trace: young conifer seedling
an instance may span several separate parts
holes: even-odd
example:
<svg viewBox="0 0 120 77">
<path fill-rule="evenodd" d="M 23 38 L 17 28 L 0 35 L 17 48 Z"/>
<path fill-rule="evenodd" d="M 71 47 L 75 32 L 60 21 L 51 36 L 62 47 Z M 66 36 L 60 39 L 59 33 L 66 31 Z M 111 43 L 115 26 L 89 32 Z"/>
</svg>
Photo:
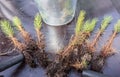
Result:
<svg viewBox="0 0 120 77">
<path fill-rule="evenodd" d="M 44 36 L 40 30 L 42 25 L 42 20 L 40 14 L 39 13 L 37 14 L 36 15 L 34 19 L 34 27 L 36 32 L 37 38 L 37 43 L 36 41 L 38 49 L 39 50 L 37 50 L 34 52 L 34 56 L 37 60 L 39 64 L 40 65 L 45 68 L 47 67 L 50 62 L 50 60 L 48 58 L 47 52 L 46 54 L 44 47 L 45 49 L 45 41 L 44 43 L 45 39 L 44 41 Z"/>
<path fill-rule="evenodd" d="M 44 46 L 45 43 L 44 42 L 44 37 L 41 31 L 40 30 L 42 25 L 42 21 L 41 16 L 39 13 L 37 13 L 34 20 L 34 27 L 36 32 L 37 38 L 37 43 L 39 44 L 37 44 L 39 48 L 44 48 L 45 44 Z"/>
<path fill-rule="evenodd" d="M 25 43 L 29 43 L 31 41 L 31 37 L 29 33 L 26 31 L 25 30 L 22 25 L 22 24 L 21 20 L 17 17 L 14 17 L 13 20 L 13 22 L 17 30 L 19 30 L 21 34 L 25 41 Z"/>
<path fill-rule="evenodd" d="M 20 19 L 18 17 L 14 17 L 13 20 L 13 22 L 16 28 L 21 34 L 24 40 L 27 47 L 26 48 L 24 51 L 26 51 L 24 53 L 28 54 L 32 57 L 30 58 L 34 58 L 30 60 L 31 59 L 29 59 L 25 62 L 30 61 L 28 62 L 30 66 L 32 63 L 33 66 L 31 67 L 34 67 L 36 65 L 33 53 L 34 53 L 34 51 L 38 49 L 37 45 L 34 39 L 32 39 L 31 35 L 25 30 Z M 26 55 L 26 57 L 27 57 L 27 56 Z M 31 64 L 30 65 L 30 63 L 31 63 Z"/>
<path fill-rule="evenodd" d="M 105 63 L 106 58 L 107 58 L 113 54 L 114 53 L 112 49 L 112 44 L 114 40 L 114 39 L 116 36 L 120 31 L 120 21 L 119 19 L 114 28 L 114 30 L 111 36 L 108 40 L 106 44 L 105 44 L 101 50 L 101 52 L 99 56 L 97 56 L 94 60 L 93 58 L 91 69 L 96 71 L 101 72 L 103 67 Z"/>
</svg>

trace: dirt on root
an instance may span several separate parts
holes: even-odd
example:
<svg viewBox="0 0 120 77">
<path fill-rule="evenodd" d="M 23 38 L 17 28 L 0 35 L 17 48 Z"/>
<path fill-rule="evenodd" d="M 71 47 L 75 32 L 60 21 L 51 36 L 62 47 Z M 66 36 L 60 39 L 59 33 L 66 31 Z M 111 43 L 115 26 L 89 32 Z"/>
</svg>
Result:
<svg viewBox="0 0 120 77">
<path fill-rule="evenodd" d="M 48 54 L 46 53 L 44 49 L 41 48 L 41 50 L 37 45 L 37 43 L 33 40 L 32 40 L 27 44 L 25 45 L 27 45 L 25 49 L 24 48 L 23 53 L 25 57 L 26 63 L 30 65 L 30 66 L 34 68 L 35 67 L 38 65 L 40 65 L 40 66 L 45 68 L 46 67 L 47 67 L 50 62 L 48 58 Z"/>
<path fill-rule="evenodd" d="M 14 46 L 12 42 L 9 38 L 5 36 L 3 32 L 2 32 L 0 28 L 0 53 L 2 53 L 11 52 L 14 48 Z M 15 51 L 14 53 L 10 54 L 7 55 L 16 55 Z"/>
<path fill-rule="evenodd" d="M 98 72 L 102 72 L 102 69 L 105 63 L 105 57 L 101 56 L 101 55 L 94 57 L 91 62 L 91 70 Z"/>
<path fill-rule="evenodd" d="M 67 76 L 71 70 L 71 69 L 75 69 L 82 72 L 83 69 L 86 69 L 86 66 L 88 66 L 90 61 L 91 61 L 91 54 L 89 54 L 89 53 L 84 51 L 84 48 L 80 45 L 76 45 L 75 47 L 74 45 L 72 52 L 71 52 L 67 55 L 66 56 L 59 54 L 57 56 L 53 63 L 50 64 L 47 68 L 47 73 L 48 77 L 67 77 Z M 88 63 L 86 65 L 82 64 L 79 64 L 84 60 Z"/>
</svg>

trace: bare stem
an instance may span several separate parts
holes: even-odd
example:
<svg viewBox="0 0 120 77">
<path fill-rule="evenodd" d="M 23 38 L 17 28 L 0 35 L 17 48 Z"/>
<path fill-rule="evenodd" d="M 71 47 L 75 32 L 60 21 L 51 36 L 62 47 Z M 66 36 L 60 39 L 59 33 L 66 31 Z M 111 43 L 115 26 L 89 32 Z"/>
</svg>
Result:
<svg viewBox="0 0 120 77">
<path fill-rule="evenodd" d="M 82 32 L 84 33 L 80 32 L 82 33 L 75 35 L 73 39 L 72 39 L 70 43 L 65 49 L 62 53 L 62 55 L 66 56 L 71 52 L 72 52 L 75 46 L 78 45 L 79 45 L 79 46 L 83 44 L 83 43 L 89 35 L 89 33 L 86 33 Z"/>
<path fill-rule="evenodd" d="M 25 47 L 25 45 L 19 42 L 15 37 L 11 37 L 11 41 L 12 40 L 15 47 L 18 48 L 21 52 Z"/>
<path fill-rule="evenodd" d="M 89 49 L 90 47 L 90 52 L 94 52 L 94 48 L 97 43 L 97 42 L 99 39 L 99 38 L 103 32 L 101 31 L 99 31 L 96 36 L 95 38 L 90 45 Z"/>
<path fill-rule="evenodd" d="M 117 34 L 117 33 L 118 32 L 114 31 L 111 37 L 103 48 L 101 54 L 105 57 L 107 57 L 111 52 L 110 53 L 111 49 L 110 51 L 112 43 L 114 39 Z"/>
<path fill-rule="evenodd" d="M 22 28 L 20 28 L 20 31 L 25 41 L 25 42 L 29 42 L 31 39 L 30 34 L 27 32 Z"/>
<path fill-rule="evenodd" d="M 43 34 L 38 30 L 40 29 L 35 29 L 36 31 L 37 36 L 38 40 L 37 38 L 38 42 L 37 40 L 38 44 L 39 49 L 40 48 L 43 48 L 44 47 L 44 43 L 42 42 L 44 42 L 44 38 Z"/>
</svg>

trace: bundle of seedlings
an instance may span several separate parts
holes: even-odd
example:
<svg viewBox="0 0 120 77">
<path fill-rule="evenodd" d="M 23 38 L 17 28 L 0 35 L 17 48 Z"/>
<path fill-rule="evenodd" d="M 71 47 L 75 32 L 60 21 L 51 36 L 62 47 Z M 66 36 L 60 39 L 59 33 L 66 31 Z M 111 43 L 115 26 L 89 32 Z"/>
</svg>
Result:
<svg viewBox="0 0 120 77">
<path fill-rule="evenodd" d="M 36 63 L 39 63 L 40 66 L 45 67 L 49 64 L 49 59 L 48 61 L 47 53 L 46 53 L 44 48 L 45 46 L 44 37 L 41 31 L 40 32 L 42 21 L 41 23 L 41 18 L 40 14 L 37 14 L 35 17 L 34 21 L 34 25 L 37 37 L 37 41 L 33 39 L 27 31 L 25 31 L 25 30 L 22 26 L 22 24 L 19 18 L 18 17 L 14 17 L 13 21 L 17 28 L 20 32 L 23 38 L 24 38 L 24 42 L 26 46 L 26 48 L 27 49 L 23 50 L 23 54 L 25 54 L 26 60 L 26 62 L 31 61 L 32 62 L 34 60 L 34 62 L 37 61 Z M 28 58 L 27 59 L 27 54 L 26 56 L 27 52 L 33 59 L 33 60 Z"/>
<path fill-rule="evenodd" d="M 50 64 L 47 68 L 47 73 L 48 77 L 68 77 L 66 76 L 68 75 L 70 68 L 71 70 L 69 62 L 70 61 L 68 57 L 66 54 L 67 54 L 69 55 L 69 52 L 71 52 L 72 52 L 74 46 L 72 44 L 73 41 L 73 44 L 75 39 L 74 38 L 73 39 L 74 35 L 71 39 L 69 44 L 67 44 L 69 45 L 65 47 L 61 52 L 62 53 L 58 53 L 57 57 L 55 59 L 53 62 L 53 63 Z M 83 11 L 81 11 L 80 16 L 79 14 L 77 25 L 79 25 L 75 27 L 77 27 L 77 30 L 75 31 L 80 31 L 84 22 L 85 16 L 86 13 Z M 68 53 L 67 51 L 68 51 L 69 51 Z M 67 53 L 65 54 L 63 53 Z"/>
<path fill-rule="evenodd" d="M 2 31 L 6 34 L 13 43 L 16 49 L 25 56 L 26 62 L 32 67 L 36 66 L 35 65 L 35 63 L 33 57 L 31 56 L 32 55 L 27 52 L 27 45 L 26 44 L 21 42 L 14 36 L 15 34 L 15 33 L 12 27 L 11 28 L 11 23 L 9 21 L 5 20 L 4 20 L 2 21 L 1 22 L 1 27 Z"/>
<path fill-rule="evenodd" d="M 83 53 L 84 52 L 85 52 L 84 56 L 83 54 L 84 58 L 83 56 L 82 62 L 86 63 L 85 67 L 82 68 L 86 68 L 89 69 L 90 64 L 92 59 L 93 59 L 96 45 L 100 37 L 103 33 L 104 31 L 108 26 L 112 19 L 112 17 L 108 16 L 109 17 L 104 17 L 103 22 L 102 20 L 101 26 L 96 35 L 94 40 L 90 43 L 86 42 L 88 41 L 84 42 L 83 48 L 84 47 Z M 84 57 L 87 57 L 90 59 L 88 60 L 85 58 Z M 78 68 L 77 66 L 76 68 Z"/>
<path fill-rule="evenodd" d="M 7 20 L 3 20 L 0 22 L 1 24 L 1 28 L 3 32 L 7 35 L 10 40 L 11 40 L 15 47 L 16 48 L 18 49 L 21 54 L 22 52 L 20 51 L 23 51 L 25 49 L 26 45 L 20 42 L 14 35 L 15 34 L 13 28 L 11 26 L 10 22 L 7 21 Z M 30 58 L 31 58 L 31 57 L 30 56 Z"/>
<path fill-rule="evenodd" d="M 102 72 L 102 69 L 105 63 L 105 60 L 109 57 L 114 54 L 113 47 L 112 49 L 112 44 L 114 40 L 114 39 L 116 36 L 120 31 L 120 19 L 115 26 L 114 29 L 114 30 L 111 36 L 107 42 L 103 47 L 101 50 L 100 56 L 99 54 L 97 57 L 93 58 L 91 65 L 91 69 L 98 72 Z"/>
<path fill-rule="evenodd" d="M 95 48 L 97 43 L 104 32 L 105 30 L 108 26 L 112 20 L 112 17 L 110 16 L 105 16 L 103 20 L 102 21 L 100 28 L 97 33 L 94 39 L 90 44 L 88 42 L 87 47 L 89 48 L 87 48 L 90 53 L 94 53 L 96 50 Z"/>
<path fill-rule="evenodd" d="M 88 65 L 91 59 L 91 54 L 89 54 L 86 50 L 87 47 L 85 46 L 86 44 L 86 42 L 88 38 L 89 37 L 91 32 L 93 31 L 95 26 L 97 22 L 97 19 L 93 19 L 92 21 L 88 20 L 89 21 L 86 21 L 80 34 L 81 35 L 76 35 L 80 37 L 78 40 L 78 41 L 75 41 L 79 44 L 76 44 L 80 46 L 76 48 L 75 49 L 73 52 L 73 54 L 76 50 L 77 52 L 76 54 L 75 52 L 76 57 L 75 59 L 73 55 L 73 58 L 70 60 L 74 60 L 71 62 L 71 66 L 75 68 L 77 70 L 83 71 L 81 70 L 86 69 L 87 69 L 87 65 Z M 79 43 L 79 40 L 81 40 L 82 39 L 81 43 Z"/>
<path fill-rule="evenodd" d="M 83 43 L 86 39 L 87 38 L 91 35 L 90 34 L 93 30 L 96 24 L 97 20 L 96 19 L 90 20 L 92 21 L 88 20 L 86 21 L 84 25 L 85 13 L 84 11 L 81 11 L 79 17 L 78 16 L 78 21 L 76 27 L 76 31 L 75 35 L 71 38 L 70 43 L 63 49 L 61 53 L 58 54 L 54 62 L 49 65 L 47 69 L 47 73 L 48 77 L 67 77 L 68 74 L 72 67 L 76 67 L 76 65 L 79 65 L 79 69 L 80 67 L 82 70 L 82 65 L 84 65 L 84 63 L 81 63 L 81 55 L 83 55 L 83 52 L 81 52 L 82 48 L 82 45 Z"/>
<path fill-rule="evenodd" d="M 50 63 L 48 63 L 49 61 L 47 55 L 47 53 L 45 53 L 45 49 L 44 48 L 45 44 L 44 42 L 44 38 L 43 34 L 39 31 L 41 27 L 41 18 L 39 14 L 38 13 L 35 17 L 34 23 L 36 32 L 37 34 L 38 39 L 37 41 L 33 39 L 32 40 L 32 36 L 30 36 L 30 34 L 26 31 L 25 30 L 23 27 L 21 22 L 19 18 L 18 17 L 14 17 L 13 20 L 13 22 L 17 30 L 19 30 L 19 31 L 22 36 L 24 40 L 23 42 L 18 41 L 18 39 L 14 36 L 14 32 L 13 28 L 12 28 L 10 23 L 6 20 L 1 21 L 1 25 L 2 25 L 1 27 L 3 32 L 7 35 L 9 36 L 9 37 L 12 41 L 14 45 L 18 50 L 18 51 L 24 55 L 26 63 L 30 65 L 32 67 L 36 67 L 36 64 L 37 62 L 43 67 L 45 67 Z M 36 63 L 36 58 L 37 60 L 37 61 Z"/>
</svg>

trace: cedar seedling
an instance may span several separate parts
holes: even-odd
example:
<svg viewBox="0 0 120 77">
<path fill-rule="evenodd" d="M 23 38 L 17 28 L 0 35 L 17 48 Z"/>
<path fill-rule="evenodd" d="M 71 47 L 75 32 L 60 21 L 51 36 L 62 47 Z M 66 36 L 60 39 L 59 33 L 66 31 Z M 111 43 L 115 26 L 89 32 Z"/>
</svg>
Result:
<svg viewBox="0 0 120 77">
<path fill-rule="evenodd" d="M 41 18 L 39 14 L 38 13 L 35 17 L 34 21 L 34 25 L 37 35 L 38 40 L 36 43 L 34 39 L 33 40 L 29 33 L 25 31 L 25 30 L 22 26 L 22 24 L 19 18 L 18 17 L 14 17 L 13 21 L 16 27 L 20 32 L 25 41 L 26 46 L 27 46 L 25 50 L 23 51 L 25 51 L 24 54 L 26 55 L 31 55 L 29 56 L 25 56 L 27 57 L 26 60 L 28 61 L 26 61 L 30 66 L 34 67 L 36 64 L 35 63 L 35 59 L 38 61 L 39 65 L 43 66 L 41 67 L 46 67 L 47 66 L 49 61 L 48 60 L 47 53 L 43 52 L 46 50 L 43 49 L 44 47 L 45 42 L 44 44 L 44 38 L 43 34 L 39 31 L 41 28 L 41 23 L 42 25 L 41 20 Z M 31 58 L 31 59 L 28 58 L 32 57 Z"/>
<path fill-rule="evenodd" d="M 86 13 L 83 9 L 81 12 L 80 10 L 80 13 L 78 17 L 77 24 L 76 22 L 75 34 L 78 34 L 81 30 L 83 26 Z"/>
<path fill-rule="evenodd" d="M 105 63 L 106 58 L 107 58 L 113 54 L 114 53 L 112 49 L 112 44 L 114 40 L 114 39 L 116 36 L 120 31 L 120 19 L 115 26 L 114 29 L 114 30 L 111 36 L 105 45 L 104 47 L 103 45 L 103 49 L 102 47 L 101 52 L 99 56 L 97 56 L 94 60 L 93 58 L 91 69 L 99 72 L 101 71 Z"/>
<path fill-rule="evenodd" d="M 47 53 L 46 53 L 44 48 L 45 46 L 44 37 L 41 31 L 40 31 L 42 24 L 42 20 L 40 14 L 39 13 L 37 14 L 36 15 L 34 19 L 34 26 L 37 36 L 37 40 L 38 38 L 37 43 L 37 44 L 39 48 L 40 49 L 34 52 L 35 57 L 39 64 L 40 65 L 45 68 L 47 67 L 47 66 L 50 62 L 48 58 Z"/>
<path fill-rule="evenodd" d="M 43 67 L 46 67 L 49 63 L 50 61 L 48 60 L 47 53 L 45 53 L 44 47 L 43 49 L 45 42 L 44 44 L 44 39 L 43 34 L 39 32 L 39 31 L 41 27 L 41 20 L 40 15 L 37 14 L 35 18 L 34 24 L 35 28 L 38 38 L 39 45 L 38 46 L 36 41 L 35 43 L 35 40 L 31 38 L 30 34 L 27 32 L 25 30 L 22 26 L 21 24 L 22 24 L 19 18 L 18 17 L 14 17 L 13 21 L 15 25 L 15 26 L 20 32 L 25 41 L 25 44 L 19 42 L 14 36 L 14 32 L 12 28 L 11 27 L 10 23 L 7 21 L 2 21 L 1 24 L 3 25 L 2 28 L 2 29 L 6 35 L 8 35 L 11 40 L 12 40 L 15 45 L 25 57 L 26 62 L 32 67 L 35 67 L 36 66 L 35 59 L 37 60 L 39 64 Z"/>
<path fill-rule="evenodd" d="M 91 46 L 87 46 L 90 48 L 88 48 L 90 52 L 90 53 L 95 51 L 95 49 L 94 49 L 96 44 L 99 39 L 99 38 L 103 33 L 108 26 L 112 19 L 112 17 L 110 16 L 105 16 L 101 24 L 101 26 L 97 33 L 97 36 L 96 34 L 95 39 L 90 43 L 92 44 L 88 44 Z"/>
<path fill-rule="evenodd" d="M 21 21 L 18 17 L 14 17 L 13 20 L 14 26 L 15 24 L 16 29 L 18 29 L 23 37 L 26 43 L 30 43 L 29 42 L 31 39 L 30 34 L 27 32 L 25 30 L 22 25 Z"/>
<path fill-rule="evenodd" d="M 44 37 L 41 31 L 40 31 L 42 24 L 42 20 L 40 14 L 39 13 L 37 14 L 36 15 L 34 19 L 34 27 L 36 31 L 38 41 L 37 41 L 39 49 L 40 47 L 41 49 L 44 45 L 43 44 L 45 43 L 42 43 L 44 39 Z"/>
<path fill-rule="evenodd" d="M 11 39 L 15 47 L 19 49 L 19 50 L 23 50 L 24 45 L 18 41 L 18 39 L 14 37 L 14 32 L 12 27 L 11 26 L 10 22 L 6 21 L 8 20 L 4 20 L 2 21 L 1 22 L 1 28 L 4 33 Z"/>
<path fill-rule="evenodd" d="M 83 38 L 81 38 L 76 42 L 80 43 L 81 46 L 79 47 L 81 48 L 78 53 L 77 56 L 81 56 L 80 59 L 77 59 L 76 62 L 75 62 L 71 65 L 75 68 L 80 70 L 85 69 L 88 64 L 88 63 L 91 59 L 90 60 L 91 57 L 92 56 L 85 51 L 81 50 L 83 47 L 83 43 L 84 45 L 86 40 L 90 35 L 90 34 L 94 29 L 97 22 L 97 20 L 95 17 L 94 19 L 90 21 L 91 20 L 87 20 L 84 25 L 83 28 L 82 32 L 80 33 L 83 33 L 79 36 Z"/>
</svg>

